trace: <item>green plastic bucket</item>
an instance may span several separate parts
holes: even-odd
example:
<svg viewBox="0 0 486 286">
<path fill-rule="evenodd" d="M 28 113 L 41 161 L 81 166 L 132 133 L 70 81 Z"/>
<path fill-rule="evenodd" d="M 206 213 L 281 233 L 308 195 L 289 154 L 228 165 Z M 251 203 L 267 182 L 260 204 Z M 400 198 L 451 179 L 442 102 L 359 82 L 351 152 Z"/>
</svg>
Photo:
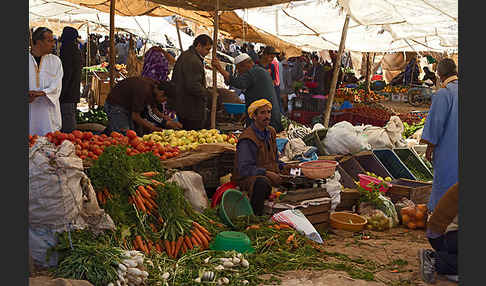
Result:
<svg viewBox="0 0 486 286">
<path fill-rule="evenodd" d="M 241 232 L 229 231 L 223 231 L 218 234 L 210 245 L 210 250 L 230 251 L 234 250 L 240 253 L 253 253 L 254 249 L 251 245 L 251 241 L 247 235 Z"/>
<path fill-rule="evenodd" d="M 232 221 L 234 219 L 240 216 L 246 216 L 253 215 L 254 213 L 249 201 L 241 192 L 235 189 L 230 189 L 225 191 L 221 199 L 219 210 L 219 214 L 223 221 L 227 224 L 234 228 L 235 226 Z"/>
</svg>

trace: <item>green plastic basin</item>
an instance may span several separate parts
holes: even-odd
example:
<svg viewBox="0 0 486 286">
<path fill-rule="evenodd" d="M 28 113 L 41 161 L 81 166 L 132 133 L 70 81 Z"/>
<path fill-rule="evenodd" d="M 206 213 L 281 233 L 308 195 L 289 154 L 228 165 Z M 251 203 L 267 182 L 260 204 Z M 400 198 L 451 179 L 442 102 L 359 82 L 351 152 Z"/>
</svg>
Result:
<svg viewBox="0 0 486 286">
<path fill-rule="evenodd" d="M 253 215 L 254 213 L 250 203 L 246 196 L 245 196 L 239 191 L 235 189 L 229 189 L 223 194 L 219 208 L 219 214 L 223 221 L 227 224 L 234 228 L 235 226 L 232 221 L 234 219 L 240 216 L 246 216 Z"/>
<path fill-rule="evenodd" d="M 210 245 L 210 249 L 213 250 L 230 251 L 234 250 L 240 253 L 253 253 L 254 249 L 251 245 L 251 241 L 247 235 L 241 232 L 229 231 L 223 231 L 218 234 Z"/>
</svg>

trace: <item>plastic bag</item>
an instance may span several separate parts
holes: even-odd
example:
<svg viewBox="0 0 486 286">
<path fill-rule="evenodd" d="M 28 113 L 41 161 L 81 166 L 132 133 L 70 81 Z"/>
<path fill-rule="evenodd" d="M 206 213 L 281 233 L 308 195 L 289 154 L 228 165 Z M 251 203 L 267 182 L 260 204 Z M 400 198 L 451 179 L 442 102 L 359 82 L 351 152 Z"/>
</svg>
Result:
<svg viewBox="0 0 486 286">
<path fill-rule="evenodd" d="M 402 223 L 401 209 L 407 207 L 415 207 L 415 204 L 410 200 L 405 197 L 402 197 L 400 200 L 395 203 L 395 208 L 398 215 L 399 223 Z"/>
<path fill-rule="evenodd" d="M 363 136 L 359 136 L 359 135 L 355 130 L 352 124 L 346 121 L 341 121 L 331 127 L 328 131 L 323 143 L 324 143 L 326 153 L 331 155 L 340 154 L 353 154 L 362 151 L 371 149 L 371 147 Z"/>
<path fill-rule="evenodd" d="M 207 208 L 209 207 L 209 201 L 205 190 L 203 181 L 202 176 L 195 172 L 191 171 L 181 171 L 174 174 L 168 181 L 176 183 L 184 189 L 184 196 L 190 203 L 195 210 L 199 212 L 203 212 Z"/>
<path fill-rule="evenodd" d="M 367 140 L 368 144 L 373 148 L 393 148 L 393 145 L 389 137 L 387 132 L 384 128 L 372 126 L 370 126 L 365 128 L 363 132 Z"/>
<path fill-rule="evenodd" d="M 295 210 L 286 210 L 275 214 L 270 218 L 274 221 L 280 223 L 285 223 L 297 230 L 299 233 L 303 234 L 310 239 L 318 243 L 324 243 L 320 235 L 309 221 L 301 211 L 293 209 Z"/>
<path fill-rule="evenodd" d="M 335 171 L 335 172 L 334 176 L 330 179 L 328 179 L 325 185 L 326 191 L 327 191 L 331 198 L 331 212 L 333 212 L 340 203 L 340 195 L 343 188 L 343 187 L 340 183 L 341 176 L 338 171 Z"/>
<path fill-rule="evenodd" d="M 392 226 L 396 226 L 399 222 L 397 213 L 394 205 L 392 201 L 388 198 L 380 194 L 378 198 L 380 201 L 381 199 L 382 205 L 378 208 L 381 210 L 389 217 L 392 219 Z"/>
<path fill-rule="evenodd" d="M 401 209 L 402 223 L 404 225 L 408 228 L 412 229 L 421 228 L 426 228 L 426 224 L 428 216 L 427 210 L 427 206 L 424 204 L 418 204 L 420 205 L 405 207 Z"/>
<path fill-rule="evenodd" d="M 386 131 L 391 142 L 393 147 L 396 148 L 404 147 L 407 145 L 405 140 L 402 135 L 404 130 L 404 126 L 402 122 L 398 116 L 391 116 L 390 119 L 384 128 Z"/>
<path fill-rule="evenodd" d="M 312 148 L 312 146 L 307 146 L 304 141 L 300 138 L 293 138 L 295 139 L 290 139 L 286 145 L 284 146 L 283 155 L 280 159 L 284 162 L 290 161 L 294 160 L 295 157 L 300 156 L 304 156 L 302 155 L 308 151 L 308 150 Z"/>
</svg>

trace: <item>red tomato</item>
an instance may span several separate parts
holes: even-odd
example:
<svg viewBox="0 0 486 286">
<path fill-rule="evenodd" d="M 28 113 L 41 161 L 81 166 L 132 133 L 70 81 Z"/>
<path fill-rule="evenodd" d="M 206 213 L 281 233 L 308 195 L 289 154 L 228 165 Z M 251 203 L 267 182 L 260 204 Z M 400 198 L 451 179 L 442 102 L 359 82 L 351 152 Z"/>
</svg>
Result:
<svg viewBox="0 0 486 286">
<path fill-rule="evenodd" d="M 132 138 L 129 143 L 130 145 L 134 147 L 138 146 L 141 142 L 141 140 L 137 137 L 133 138 Z"/>
<path fill-rule="evenodd" d="M 88 152 L 88 157 L 92 158 L 95 154 L 91 151 Z"/>
<path fill-rule="evenodd" d="M 84 132 L 83 137 L 83 139 L 89 140 L 90 139 L 93 137 L 93 133 L 91 132 Z"/>
<path fill-rule="evenodd" d="M 83 138 L 83 134 L 82 132 L 78 130 L 74 130 L 72 133 L 75 137 L 81 139 Z"/>
<path fill-rule="evenodd" d="M 95 155 L 93 156 L 93 160 L 97 160 L 99 156 Z"/>
<path fill-rule="evenodd" d="M 135 131 L 131 130 L 127 130 L 126 135 L 129 139 L 132 139 L 137 137 L 137 135 Z"/>
<path fill-rule="evenodd" d="M 116 138 L 120 138 L 124 136 L 120 133 L 115 131 L 113 131 L 110 135 L 110 137 Z"/>
<path fill-rule="evenodd" d="M 132 152 L 132 149 L 131 148 L 127 148 L 126 150 L 127 154 Z"/>
<path fill-rule="evenodd" d="M 112 142 L 110 141 L 104 141 L 102 145 L 107 146 L 113 145 L 112 144 Z"/>
<path fill-rule="evenodd" d="M 105 134 L 103 134 L 102 133 L 101 138 L 106 138 L 109 137 Z"/>
<path fill-rule="evenodd" d="M 85 149 L 81 151 L 81 154 L 85 156 L 88 156 L 89 153 L 88 150 Z"/>
<path fill-rule="evenodd" d="M 156 144 L 152 141 L 147 141 L 146 140 L 145 145 L 151 147 L 155 145 Z"/>
<path fill-rule="evenodd" d="M 94 154 L 98 156 L 102 154 L 103 153 L 102 149 L 97 147 L 97 149 L 96 147 L 93 151 Z"/>
<path fill-rule="evenodd" d="M 83 160 L 85 160 L 87 157 L 88 156 L 82 155 L 79 157 Z"/>
<path fill-rule="evenodd" d="M 76 150 L 75 154 L 79 157 L 79 156 L 83 155 L 82 154 L 81 150 Z"/>
<path fill-rule="evenodd" d="M 82 144 L 81 144 L 84 150 L 85 149 L 89 149 L 90 144 L 88 143 L 90 142 L 84 141 L 86 142 L 82 142 Z"/>
<path fill-rule="evenodd" d="M 141 143 L 139 144 L 135 147 L 137 151 L 141 152 L 141 153 L 145 152 L 145 148 L 143 144 Z"/>
<path fill-rule="evenodd" d="M 161 156 L 160 157 L 161 160 L 166 160 L 167 158 L 166 154 L 165 154 Z"/>
<path fill-rule="evenodd" d="M 75 140 L 75 136 L 71 133 L 67 135 L 67 139 L 71 141 L 72 142 L 76 141 Z"/>
</svg>

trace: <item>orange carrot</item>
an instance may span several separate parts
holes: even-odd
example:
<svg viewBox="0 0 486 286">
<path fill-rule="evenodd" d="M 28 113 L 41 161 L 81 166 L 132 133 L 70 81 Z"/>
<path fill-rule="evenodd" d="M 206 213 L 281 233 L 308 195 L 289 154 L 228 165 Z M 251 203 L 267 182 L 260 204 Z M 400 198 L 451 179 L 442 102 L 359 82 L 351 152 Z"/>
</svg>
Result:
<svg viewBox="0 0 486 286">
<path fill-rule="evenodd" d="M 200 245 L 202 244 L 193 236 L 190 237 L 193 247 L 201 246 Z"/>
<path fill-rule="evenodd" d="M 101 192 L 97 192 L 97 198 L 99 203 L 102 204 L 103 200 L 102 197 L 102 193 Z"/>
<path fill-rule="evenodd" d="M 144 198 L 148 198 L 152 197 L 150 195 L 144 187 L 144 186 L 141 185 L 137 187 L 137 189 Z"/>
<path fill-rule="evenodd" d="M 162 249 L 159 244 L 160 243 L 155 243 L 155 248 L 158 253 L 162 253 Z"/>
<path fill-rule="evenodd" d="M 290 229 L 291 227 L 287 224 L 282 223 L 280 224 L 279 225 L 280 229 Z"/>
<path fill-rule="evenodd" d="M 136 243 L 140 249 L 141 250 L 143 251 L 143 241 L 141 236 L 140 235 L 136 235 L 135 238 Z"/>
<path fill-rule="evenodd" d="M 168 240 L 164 240 L 163 242 L 165 247 L 165 249 L 169 257 L 171 256 L 171 247 L 170 247 L 171 245 L 169 241 Z"/>
<path fill-rule="evenodd" d="M 172 257 L 175 258 L 175 253 L 176 241 L 171 241 L 170 244 L 171 242 Z"/>
<path fill-rule="evenodd" d="M 210 235 L 210 232 L 205 228 L 195 221 L 193 221 L 193 225 L 198 229 L 200 230 L 200 232 L 204 234 L 204 233 L 208 235 Z"/>
<path fill-rule="evenodd" d="M 150 251 L 151 253 L 153 248 L 154 250 L 154 246 L 152 241 L 151 240 L 147 240 L 147 245 L 149 253 Z"/>
<path fill-rule="evenodd" d="M 293 234 L 289 235 L 289 236 L 286 241 L 286 244 L 288 244 L 294 239 L 295 235 L 296 234 Z"/>
<path fill-rule="evenodd" d="M 150 223 L 150 226 L 153 232 L 157 232 L 157 230 L 156 226 L 152 223 Z"/>
<path fill-rule="evenodd" d="M 157 186 L 160 185 L 164 185 L 164 184 L 154 179 L 151 180 L 151 181 L 153 185 Z"/>
<path fill-rule="evenodd" d="M 174 257 L 178 257 L 177 256 L 181 248 L 183 240 L 183 236 L 179 236 L 177 240 L 174 254 Z"/>
<path fill-rule="evenodd" d="M 150 202 L 155 209 L 158 209 L 158 205 L 157 204 L 152 198 L 147 198 L 149 199 L 145 199 L 148 200 Z"/>
<path fill-rule="evenodd" d="M 147 211 L 143 203 L 142 199 L 138 196 L 134 196 L 135 201 L 137 204 L 138 208 L 144 212 L 146 212 Z"/>
<path fill-rule="evenodd" d="M 184 240 L 186 244 L 189 249 L 193 249 L 193 246 L 191 240 L 189 236 L 185 236 L 184 239 Z"/>
<path fill-rule="evenodd" d="M 187 247 L 184 240 L 183 241 L 182 246 L 181 248 L 181 252 L 183 256 L 187 251 Z"/>
<path fill-rule="evenodd" d="M 149 185 L 148 185 L 144 187 L 146 188 L 145 189 L 150 193 L 152 197 L 156 197 L 157 196 L 157 192 Z"/>
<path fill-rule="evenodd" d="M 164 223 L 164 221 L 162 217 L 160 215 L 158 218 L 159 223 L 163 225 Z"/>
<path fill-rule="evenodd" d="M 201 234 L 197 228 L 194 229 L 190 231 L 192 235 L 197 237 L 200 241 L 203 247 L 207 247 L 208 245 L 208 243 L 205 237 Z"/>
<path fill-rule="evenodd" d="M 152 177 L 160 173 L 156 172 L 157 171 L 149 171 L 147 172 L 141 173 L 142 176 L 148 177 Z"/>
<path fill-rule="evenodd" d="M 133 240 L 133 245 L 134 249 L 139 250 L 141 250 L 141 248 L 140 248 L 136 239 Z"/>
<path fill-rule="evenodd" d="M 131 205 L 132 204 L 134 203 L 132 196 L 129 196 L 128 201 Z"/>
</svg>

